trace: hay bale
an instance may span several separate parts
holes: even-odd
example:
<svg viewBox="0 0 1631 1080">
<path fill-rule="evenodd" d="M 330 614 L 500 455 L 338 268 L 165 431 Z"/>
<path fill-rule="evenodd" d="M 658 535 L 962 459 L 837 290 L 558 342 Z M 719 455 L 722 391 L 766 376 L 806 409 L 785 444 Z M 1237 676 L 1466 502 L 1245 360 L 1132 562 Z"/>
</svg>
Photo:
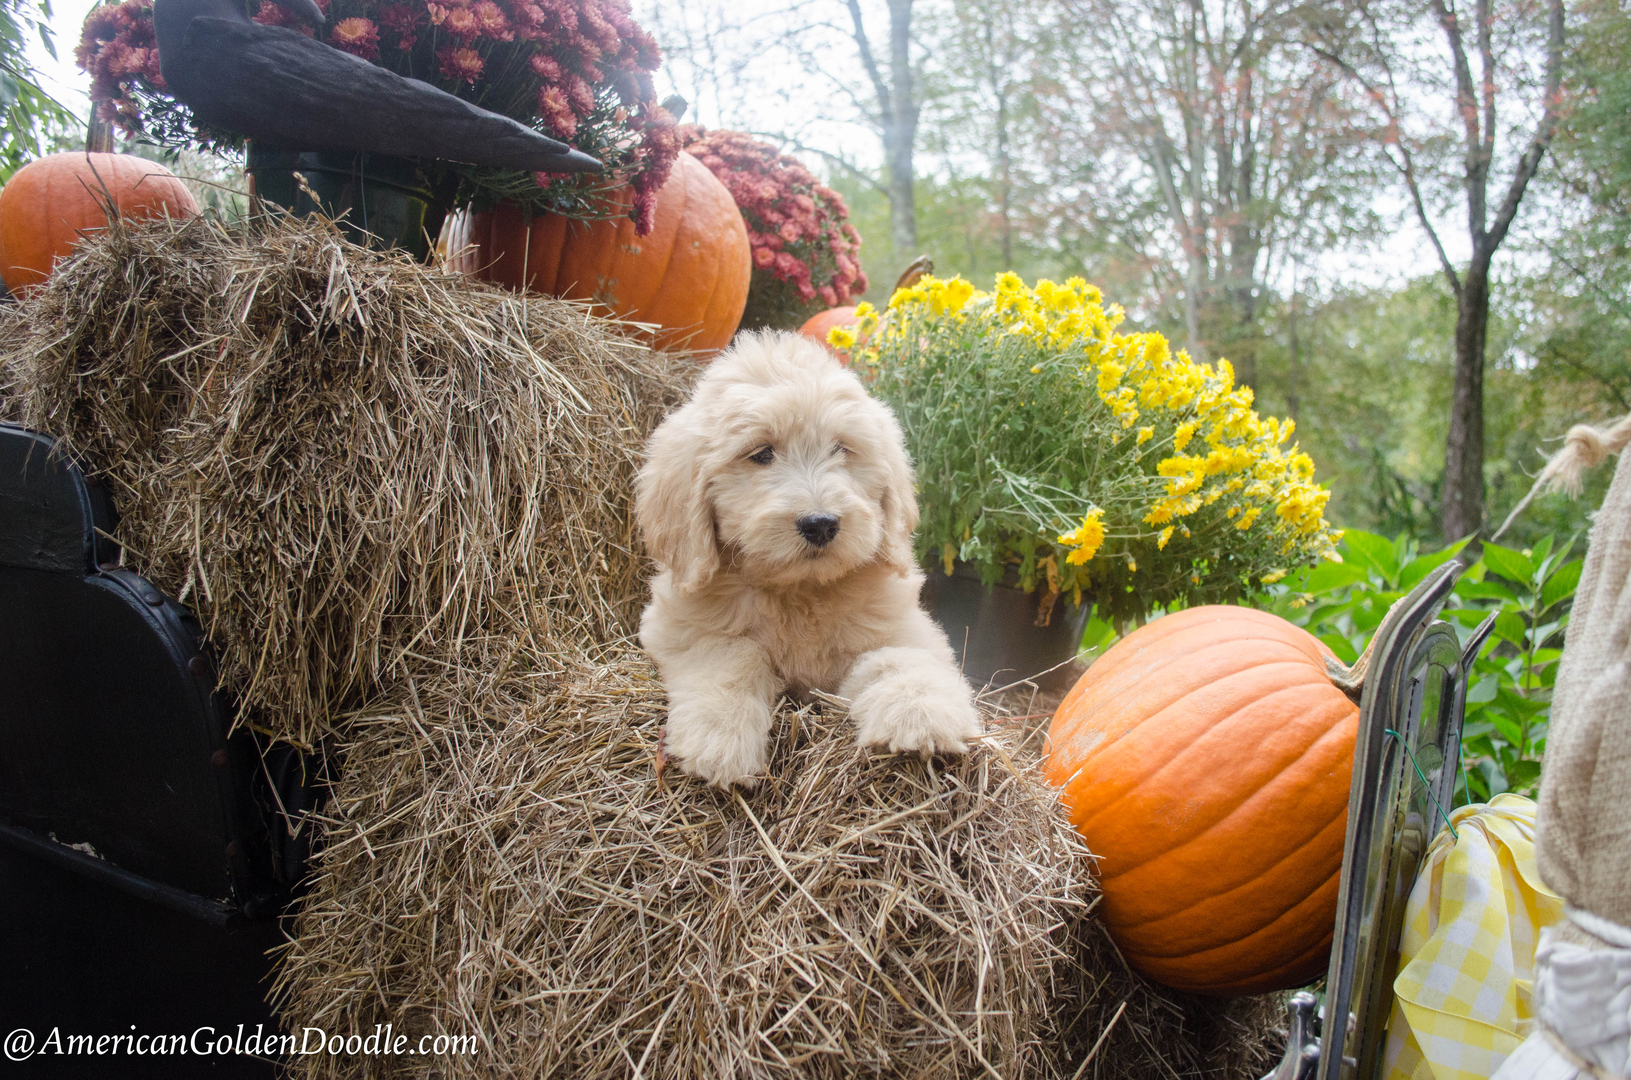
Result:
<svg viewBox="0 0 1631 1080">
<path fill-rule="evenodd" d="M 1127 971 L 1094 922 L 1090 857 L 1034 771 L 1047 712 L 1015 718 L 986 703 L 995 733 L 966 758 L 940 766 L 859 751 L 840 701 L 780 713 L 769 776 L 754 792 L 725 794 L 671 771 L 659 784 L 653 762 L 666 705 L 648 663 L 630 652 L 556 686 L 420 687 L 355 723 L 317 874 L 282 965 L 278 1001 L 291 1028 L 367 1033 L 387 1023 L 417 1046 L 421 1035 L 477 1035 L 478 1053 L 427 1058 L 312 1055 L 293 1064 L 307 1080 L 376 1076 L 727 1077 L 1069 1077 L 1109 1026 L 1085 1077 L 1260 1076 L 1270 1020 L 1168 997 Z"/>
<path fill-rule="evenodd" d="M 621 637 L 637 612 L 640 568 L 630 525 L 628 489 L 640 445 L 688 366 L 650 353 L 578 305 L 515 295 L 347 243 L 326 221 L 287 219 L 251 232 L 206 217 L 111 230 L 80 248 L 41 291 L 5 319 L 0 389 L 14 418 L 54 435 L 113 487 L 127 562 L 199 611 L 220 658 L 221 676 L 258 727 L 307 747 L 411 668 L 444 665 L 476 646 L 488 668 L 503 668 L 521 640 L 558 646 L 530 649 L 529 659 L 557 672 L 583 641 Z"/>
<path fill-rule="evenodd" d="M 112 231 L 87 246 L 30 300 L 0 315 L 0 413 L 56 434 L 115 489 L 127 561 L 199 610 L 247 719 L 280 738 L 339 749 L 338 775 L 310 890 L 299 903 L 275 991 L 287 1027 L 361 1036 L 388 1022 L 402 1035 L 477 1035 L 475 1055 L 297 1055 L 288 1064 L 300 1076 L 770 1077 L 774 1076 L 1257 1077 L 1272 1057 L 1275 1002 L 1205 1003 L 1164 993 L 1129 972 L 1092 916 L 1091 860 L 1035 772 L 1046 703 L 985 701 L 995 734 L 965 758 L 942 766 L 858 752 L 840 702 L 782 711 L 770 776 L 755 793 L 724 795 L 675 773 L 658 784 L 652 761 L 666 706 L 650 669 L 626 638 L 644 591 L 628 513 L 637 448 L 689 373 L 568 304 L 515 296 L 349 245 L 321 221 L 282 222 L 251 235 L 202 218 Z"/>
</svg>

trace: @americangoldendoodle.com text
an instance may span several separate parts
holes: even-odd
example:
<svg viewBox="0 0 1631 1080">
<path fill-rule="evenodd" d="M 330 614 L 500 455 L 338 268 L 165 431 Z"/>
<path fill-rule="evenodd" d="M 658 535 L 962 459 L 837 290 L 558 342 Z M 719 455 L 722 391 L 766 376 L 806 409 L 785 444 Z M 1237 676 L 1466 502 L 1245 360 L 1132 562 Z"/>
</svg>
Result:
<svg viewBox="0 0 1631 1080">
<path fill-rule="evenodd" d="M 241 1023 L 231 1030 L 202 1025 L 189 1033 L 141 1032 L 132 1024 L 130 1031 L 116 1034 L 72 1032 L 56 1027 L 38 1031 L 27 1028 L 11 1029 L 0 1048 L 8 1061 L 21 1062 L 36 1058 L 63 1057 L 245 1056 L 273 1059 L 297 1055 L 326 1054 L 334 1056 L 368 1055 L 463 1056 L 476 1055 L 483 1040 L 475 1034 L 427 1033 L 412 1035 L 396 1031 L 393 1024 L 377 1025 L 370 1034 L 332 1033 L 318 1027 L 305 1027 L 294 1033 L 267 1031 L 262 1023 L 249 1030 Z"/>
</svg>

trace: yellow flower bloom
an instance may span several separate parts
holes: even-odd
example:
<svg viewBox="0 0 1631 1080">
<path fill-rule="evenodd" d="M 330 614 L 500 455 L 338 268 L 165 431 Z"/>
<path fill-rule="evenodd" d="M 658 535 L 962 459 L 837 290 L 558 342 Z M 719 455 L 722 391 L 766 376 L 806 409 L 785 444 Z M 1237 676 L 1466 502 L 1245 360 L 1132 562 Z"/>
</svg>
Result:
<svg viewBox="0 0 1631 1080">
<path fill-rule="evenodd" d="M 850 328 L 842 326 L 835 326 L 830 329 L 827 336 L 828 343 L 839 349 L 848 350 L 856 344 L 856 335 Z"/>
<path fill-rule="evenodd" d="M 1067 556 L 1067 563 L 1073 565 L 1082 565 L 1091 560 L 1103 543 L 1105 532 L 1102 525 L 1103 509 L 1096 508 L 1083 518 L 1080 526 L 1070 532 L 1057 536 L 1057 542 L 1072 549 Z"/>
<path fill-rule="evenodd" d="M 864 346 L 839 337 L 833 344 L 853 349 L 864 372 L 882 377 L 887 365 L 907 379 L 946 376 L 955 357 L 988 355 L 1011 374 L 1051 375 L 1006 389 L 1003 405 L 1026 424 L 1059 422 L 1048 411 L 1064 397 L 1083 412 L 1084 449 L 1098 455 L 1095 475 L 1050 491 L 1106 498 L 1104 509 L 1094 503 L 1079 527 L 1058 537 L 1067 554 L 1062 574 L 1076 574 L 1102 550 L 1107 512 L 1119 534 L 1164 550 L 1176 536 L 1199 537 L 1197 557 L 1240 553 L 1246 572 L 1268 581 L 1282 581 L 1288 564 L 1333 556 L 1337 534 L 1323 518 L 1331 495 L 1314 481 L 1314 463 L 1290 440 L 1296 427 L 1290 421 L 1257 415 L 1252 387 L 1237 384 L 1235 369 L 1226 358 L 1202 365 L 1157 332 L 1121 333 L 1125 312 L 1081 278 L 1027 284 L 1014 273 L 1003 273 L 985 293 L 960 278 L 925 278 L 891 296 L 887 318 L 860 304 L 853 337 L 871 335 Z M 1025 477 L 1040 483 L 1023 499 L 1055 500 L 1050 513 L 1078 513 L 1047 492 L 1058 477 Z M 963 424 L 974 421 L 981 406 L 952 399 L 936 405 Z M 1171 439 L 1169 456 L 1146 461 L 1141 448 Z M 1080 587 L 1080 577 L 1061 576 L 1066 592 Z M 1151 570 L 1160 581 L 1172 577 L 1165 563 Z M 1198 585 L 1201 574 L 1176 573 Z"/>
</svg>

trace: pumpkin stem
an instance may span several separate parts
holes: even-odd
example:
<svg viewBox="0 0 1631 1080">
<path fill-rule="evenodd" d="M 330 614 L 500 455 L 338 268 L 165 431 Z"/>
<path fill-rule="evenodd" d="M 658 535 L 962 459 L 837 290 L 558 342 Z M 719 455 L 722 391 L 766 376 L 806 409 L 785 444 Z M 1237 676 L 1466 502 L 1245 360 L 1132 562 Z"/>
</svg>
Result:
<svg viewBox="0 0 1631 1080">
<path fill-rule="evenodd" d="M 1408 597 L 1402 595 L 1389 608 L 1361 654 L 1352 665 L 1344 665 L 1334 657 L 1326 657 L 1325 662 L 1326 671 L 1333 684 L 1357 703 L 1360 699 L 1374 646 L 1382 628 L 1386 626 Z"/>
<path fill-rule="evenodd" d="M 1343 664 L 1333 656 L 1325 658 L 1326 671 L 1332 683 L 1350 697 L 1356 700 L 1361 696 L 1371 654 L 1371 648 L 1369 644 L 1352 666 Z"/>
<path fill-rule="evenodd" d="M 934 273 L 934 264 L 932 258 L 924 253 L 913 260 L 898 278 L 895 287 L 896 291 L 913 286 L 925 275 L 930 275 Z"/>
</svg>

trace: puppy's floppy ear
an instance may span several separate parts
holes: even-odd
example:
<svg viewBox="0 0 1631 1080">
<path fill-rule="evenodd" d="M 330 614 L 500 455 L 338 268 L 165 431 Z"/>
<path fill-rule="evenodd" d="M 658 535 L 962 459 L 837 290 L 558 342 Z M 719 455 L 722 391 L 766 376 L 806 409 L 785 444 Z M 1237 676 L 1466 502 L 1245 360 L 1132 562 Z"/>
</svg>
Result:
<svg viewBox="0 0 1631 1080">
<path fill-rule="evenodd" d="M 884 474 L 884 485 L 880 500 L 884 521 L 883 558 L 903 575 L 910 573 L 916 564 L 911 536 L 920 522 L 912 467 L 905 448 L 903 434 L 892 412 L 880 403 L 876 403 L 878 412 L 879 456 Z"/>
<path fill-rule="evenodd" d="M 646 447 L 647 460 L 635 479 L 635 518 L 650 556 L 672 572 L 681 593 L 691 593 L 708 582 L 721 567 L 712 507 L 708 494 L 709 465 L 708 444 L 699 412 L 687 405 L 669 416 L 652 435 Z"/>
</svg>

